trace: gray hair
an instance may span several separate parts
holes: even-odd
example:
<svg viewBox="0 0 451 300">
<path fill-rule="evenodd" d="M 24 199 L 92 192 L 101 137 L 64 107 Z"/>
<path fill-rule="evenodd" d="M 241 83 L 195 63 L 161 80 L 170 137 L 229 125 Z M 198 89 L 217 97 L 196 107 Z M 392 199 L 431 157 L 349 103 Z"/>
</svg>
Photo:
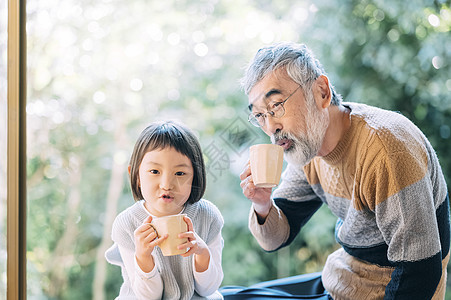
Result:
<svg viewBox="0 0 451 300">
<path fill-rule="evenodd" d="M 244 76 L 241 80 L 241 85 L 247 95 L 256 84 L 267 75 L 277 69 L 284 67 L 289 77 L 301 86 L 305 93 L 310 92 L 313 81 L 322 75 L 327 75 L 323 67 L 306 45 L 289 42 L 284 42 L 261 48 L 256 54 L 253 60 L 248 66 Z M 336 92 L 333 86 L 329 83 L 332 95 L 331 105 L 339 105 L 342 100 L 341 95 Z"/>
</svg>

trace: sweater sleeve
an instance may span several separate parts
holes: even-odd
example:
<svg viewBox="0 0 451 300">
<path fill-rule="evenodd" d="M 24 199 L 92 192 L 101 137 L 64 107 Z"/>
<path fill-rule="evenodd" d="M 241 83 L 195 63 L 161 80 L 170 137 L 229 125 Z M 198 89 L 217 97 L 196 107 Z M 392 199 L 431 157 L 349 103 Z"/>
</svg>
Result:
<svg viewBox="0 0 451 300">
<path fill-rule="evenodd" d="M 213 294 L 219 287 L 223 279 L 222 262 L 222 250 L 224 246 L 224 240 L 220 234 L 215 237 L 212 242 L 208 244 L 210 255 L 210 260 L 209 265 L 207 270 L 203 272 L 199 272 L 195 271 L 194 260 L 193 261 L 193 265 L 195 285 L 195 289 L 199 295 L 203 296 L 207 296 Z"/>
<path fill-rule="evenodd" d="M 163 292 L 163 284 L 162 279 L 158 271 L 158 267 L 156 264 L 151 272 L 147 273 L 143 272 L 138 265 L 136 261 L 135 254 L 132 250 L 119 246 L 119 250 L 123 261 L 126 272 L 128 275 L 133 292 L 133 293 L 137 299 L 161 299 Z"/>
<path fill-rule="evenodd" d="M 256 239 L 262 249 L 266 251 L 274 251 L 280 248 L 287 240 L 290 234 L 290 230 L 288 222 L 284 214 L 278 207 L 273 204 L 267 217 L 264 223 L 260 224 L 258 221 L 257 216 L 253 208 L 252 207 L 249 216 L 249 229 L 252 234 Z"/>
<path fill-rule="evenodd" d="M 307 180 L 303 170 L 295 166 L 288 165 L 288 166 L 282 177 L 282 181 L 280 185 L 274 192 L 272 196 L 274 198 L 273 205 L 264 223 L 259 225 L 255 211 L 251 209 L 249 220 L 249 229 L 263 249 L 267 251 L 275 251 L 291 243 L 297 235 L 302 227 L 320 207 L 322 203 L 318 197 L 313 191 Z"/>
<path fill-rule="evenodd" d="M 375 213 L 377 223 L 387 245 L 387 259 L 395 267 L 385 293 L 385 299 L 431 299 L 442 276 L 441 249 L 432 185 L 428 175 L 427 158 L 407 151 L 403 151 L 389 154 L 381 152 L 367 168 L 367 183 L 363 184 L 365 204 Z"/>
<path fill-rule="evenodd" d="M 210 259 L 208 267 L 204 272 L 198 272 L 196 271 L 193 258 L 193 265 L 194 285 L 196 292 L 200 295 L 205 297 L 210 295 L 217 291 L 221 284 L 224 277 L 222 267 L 222 252 L 224 245 L 224 241 L 221 232 L 224 225 L 224 220 L 218 208 L 214 204 L 207 200 L 203 199 L 200 203 L 199 212 L 205 219 L 208 225 L 205 229 L 205 231 L 197 232 L 207 245 L 210 255 Z"/>
</svg>

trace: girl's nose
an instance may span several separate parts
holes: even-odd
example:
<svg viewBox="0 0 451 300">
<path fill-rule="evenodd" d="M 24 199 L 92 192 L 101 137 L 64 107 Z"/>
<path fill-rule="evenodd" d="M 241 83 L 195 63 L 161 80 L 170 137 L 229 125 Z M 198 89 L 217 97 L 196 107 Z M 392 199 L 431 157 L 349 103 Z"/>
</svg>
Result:
<svg viewBox="0 0 451 300">
<path fill-rule="evenodd" d="M 160 188 L 166 190 L 171 190 L 174 186 L 173 180 L 172 176 L 171 176 L 165 175 L 167 176 L 162 176 L 160 183 Z"/>
</svg>

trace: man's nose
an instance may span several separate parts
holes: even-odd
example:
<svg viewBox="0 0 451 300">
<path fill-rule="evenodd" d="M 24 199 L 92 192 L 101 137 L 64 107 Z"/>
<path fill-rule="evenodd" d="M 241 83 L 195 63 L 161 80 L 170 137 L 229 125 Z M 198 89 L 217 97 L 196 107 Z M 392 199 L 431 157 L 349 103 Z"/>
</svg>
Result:
<svg viewBox="0 0 451 300">
<path fill-rule="evenodd" d="M 280 121 L 280 118 L 275 118 L 268 114 L 265 121 L 265 125 L 263 128 L 264 132 L 269 136 L 271 136 L 278 131 L 282 130 L 282 126 L 283 127 Z"/>
</svg>

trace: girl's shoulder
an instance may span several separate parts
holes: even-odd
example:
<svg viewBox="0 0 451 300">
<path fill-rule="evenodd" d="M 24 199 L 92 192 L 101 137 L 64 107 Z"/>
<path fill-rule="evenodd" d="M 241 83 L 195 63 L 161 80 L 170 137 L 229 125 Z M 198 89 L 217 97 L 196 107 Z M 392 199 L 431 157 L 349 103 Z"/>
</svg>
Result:
<svg viewBox="0 0 451 300">
<path fill-rule="evenodd" d="M 216 205 L 212 202 L 206 199 L 202 198 L 197 202 L 202 208 L 207 209 L 217 210 L 218 213 L 220 213 L 219 210 Z"/>
<path fill-rule="evenodd" d="M 136 219 L 143 219 L 147 217 L 147 214 L 144 207 L 143 206 L 142 201 L 139 201 L 128 207 L 117 215 L 115 222 L 117 221 L 120 222 L 120 221 L 125 222 L 136 222 Z"/>
<path fill-rule="evenodd" d="M 214 220 L 219 221 L 223 225 L 224 221 L 221 213 L 219 209 L 215 204 L 208 200 L 204 199 L 200 199 L 199 201 L 193 204 L 189 204 L 186 208 L 185 211 L 189 216 L 191 213 L 194 218 L 198 215 L 211 220 L 213 221 Z"/>
<path fill-rule="evenodd" d="M 202 199 L 198 202 L 200 205 L 200 209 L 207 213 L 211 213 L 217 215 L 221 215 L 221 213 L 218 207 L 212 202 L 206 199 Z"/>
<path fill-rule="evenodd" d="M 220 211 L 216 205 L 209 201 L 204 199 L 202 199 L 197 202 L 193 204 L 186 207 L 185 212 L 192 220 L 196 233 L 208 244 L 212 242 L 217 236 L 221 234 L 221 231 L 224 225 L 224 220 L 222 215 Z"/>
<path fill-rule="evenodd" d="M 147 217 L 146 212 L 143 208 L 141 202 L 136 202 L 118 214 L 113 223 L 112 228 L 112 240 L 118 242 L 118 239 L 122 239 L 127 236 L 132 236 L 135 229 L 141 224 L 142 224 L 143 220 Z"/>
</svg>

